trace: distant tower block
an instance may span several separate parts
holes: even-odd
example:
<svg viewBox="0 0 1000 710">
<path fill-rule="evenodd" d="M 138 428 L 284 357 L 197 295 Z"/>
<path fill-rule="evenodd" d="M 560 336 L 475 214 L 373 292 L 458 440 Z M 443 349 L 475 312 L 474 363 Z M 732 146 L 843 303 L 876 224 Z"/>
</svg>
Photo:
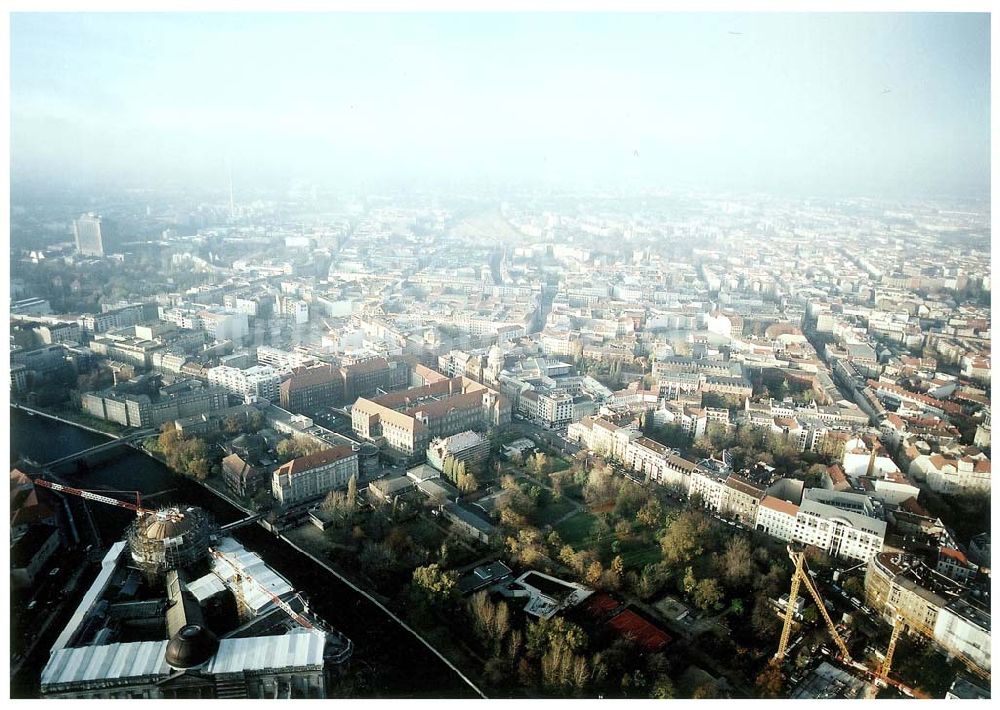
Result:
<svg viewBox="0 0 1000 710">
<path fill-rule="evenodd" d="M 231 162 L 228 167 L 229 185 L 230 216 L 235 217 L 234 192 L 233 183 L 232 166 Z"/>
<path fill-rule="evenodd" d="M 94 213 L 86 213 L 74 221 L 74 233 L 77 251 L 81 254 L 87 256 L 104 256 L 107 248 L 107 224 L 103 222 L 102 217 Z"/>
</svg>

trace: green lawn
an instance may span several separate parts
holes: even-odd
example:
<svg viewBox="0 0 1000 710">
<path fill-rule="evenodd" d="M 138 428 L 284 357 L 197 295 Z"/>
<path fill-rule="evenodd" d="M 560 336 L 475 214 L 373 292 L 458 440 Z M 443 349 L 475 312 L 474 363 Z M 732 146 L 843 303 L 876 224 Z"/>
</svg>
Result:
<svg viewBox="0 0 1000 710">
<path fill-rule="evenodd" d="M 626 569 L 632 569 L 641 570 L 646 564 L 654 564 L 660 562 L 662 558 L 662 551 L 660 546 L 656 543 L 649 543 L 639 540 L 622 542 L 620 552 Z"/>
<path fill-rule="evenodd" d="M 594 529 L 597 518 L 593 514 L 581 512 L 568 518 L 557 526 L 556 530 L 564 542 L 578 551 L 588 549 L 597 551 L 604 565 L 609 564 L 615 555 L 612 546 L 616 538 L 615 534 L 609 531 L 599 541 L 594 534 Z M 626 569 L 641 570 L 645 565 L 659 562 L 662 557 L 661 549 L 657 541 L 638 537 L 629 537 L 619 543 L 619 551 Z"/>
<path fill-rule="evenodd" d="M 598 518 L 586 512 L 581 512 L 568 518 L 558 525 L 556 529 L 563 541 L 578 550 L 584 549 L 590 540 L 592 529 Z"/>
<path fill-rule="evenodd" d="M 569 469 L 571 467 L 571 463 L 564 458 L 557 456 L 552 456 L 549 458 L 552 472 L 558 472 Z"/>
<path fill-rule="evenodd" d="M 538 524 L 542 526 L 551 524 L 558 519 L 573 510 L 573 505 L 563 497 L 558 500 L 551 502 L 544 507 L 538 509 Z"/>
</svg>

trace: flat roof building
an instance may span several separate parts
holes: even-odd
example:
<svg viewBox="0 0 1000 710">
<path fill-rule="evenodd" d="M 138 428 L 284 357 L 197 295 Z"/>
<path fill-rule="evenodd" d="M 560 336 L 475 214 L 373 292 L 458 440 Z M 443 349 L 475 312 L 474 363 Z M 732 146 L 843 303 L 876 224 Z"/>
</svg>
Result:
<svg viewBox="0 0 1000 710">
<path fill-rule="evenodd" d="M 115 543 L 102 561 L 102 569 L 54 645 L 41 676 L 41 693 L 46 698 L 271 698 L 324 698 L 354 651 L 352 642 L 310 613 L 303 599 L 288 582 L 232 538 L 222 538 L 216 547 L 220 554 L 206 575 L 190 582 L 178 571 L 167 572 L 164 590 L 139 580 L 129 565 L 126 542 Z M 304 628 L 275 604 L 259 587 L 264 586 L 312 624 L 312 629 Z"/>
</svg>

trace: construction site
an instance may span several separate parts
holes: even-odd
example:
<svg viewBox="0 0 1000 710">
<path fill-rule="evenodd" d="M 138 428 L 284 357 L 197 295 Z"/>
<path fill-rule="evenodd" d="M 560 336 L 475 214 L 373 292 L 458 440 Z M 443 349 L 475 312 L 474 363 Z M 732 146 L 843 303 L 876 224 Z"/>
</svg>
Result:
<svg viewBox="0 0 1000 710">
<path fill-rule="evenodd" d="M 54 698 L 324 698 L 337 678 L 344 672 L 353 653 L 353 642 L 310 611 L 308 600 L 258 556 L 221 531 L 207 511 L 191 506 L 174 506 L 155 510 L 114 498 L 37 479 L 36 485 L 134 511 L 136 516 L 124 539 L 112 545 L 104 556 L 99 573 L 54 644 L 41 676 L 41 695 Z"/>
<path fill-rule="evenodd" d="M 932 641 L 951 658 L 961 661 L 969 674 L 989 682 L 988 641 L 986 662 L 971 658 L 946 639 L 935 635 L 935 626 L 939 626 L 938 609 L 926 603 L 932 593 L 913 582 L 922 578 L 914 573 L 918 563 L 912 559 L 904 563 L 897 553 L 883 553 L 869 563 L 866 578 L 866 611 L 875 611 L 878 619 L 891 624 L 891 633 L 884 649 L 859 647 L 846 623 L 836 623 L 829 613 L 836 607 L 822 597 L 813 572 L 809 570 L 806 553 L 802 546 L 788 545 L 788 554 L 794 566 L 789 594 L 784 604 L 782 628 L 778 648 L 771 663 L 785 674 L 790 649 L 804 637 L 793 638 L 805 630 L 800 613 L 803 607 L 800 592 L 804 587 L 815 606 L 833 646 L 820 649 L 827 658 L 796 682 L 791 697 L 802 699 L 832 699 L 900 697 L 927 697 L 893 676 L 896 651 L 905 635 L 926 643 Z M 899 593 L 888 593 L 890 582 L 880 583 L 886 574 L 895 575 L 894 582 L 917 592 L 924 603 L 919 617 L 909 609 Z M 955 585 L 939 575 L 933 575 L 934 591 L 941 594 L 944 587 L 950 592 Z M 850 646 L 857 652 L 863 648 L 866 663 L 852 655 Z M 983 616 L 966 611 L 965 617 L 983 623 Z M 878 592 L 873 591 L 872 578 L 879 579 Z M 988 639 L 989 620 L 985 615 L 985 628 Z"/>
</svg>

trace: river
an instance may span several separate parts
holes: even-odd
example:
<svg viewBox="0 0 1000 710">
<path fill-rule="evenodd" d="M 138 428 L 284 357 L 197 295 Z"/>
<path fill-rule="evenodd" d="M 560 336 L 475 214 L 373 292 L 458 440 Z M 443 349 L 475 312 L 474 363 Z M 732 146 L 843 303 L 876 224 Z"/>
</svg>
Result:
<svg viewBox="0 0 1000 710">
<path fill-rule="evenodd" d="M 235 532 L 233 536 L 261 557 L 308 597 L 315 612 L 354 641 L 355 652 L 341 691 L 351 697 L 382 698 L 476 698 L 474 691 L 416 639 L 383 613 L 380 609 L 318 565 L 260 527 L 252 524 Z M 161 463 L 130 448 L 120 447 L 88 466 L 66 465 L 57 474 L 71 485 L 98 490 L 138 490 L 150 504 L 185 503 L 197 505 L 211 512 L 221 525 L 242 518 L 242 512 L 194 482 L 176 474 Z M 11 464 L 23 456 L 42 463 L 107 442 L 107 437 L 69 425 L 11 409 Z M 133 515 L 128 511 L 97 503 L 87 503 L 105 546 L 120 538 Z M 34 672 L 35 693 L 40 666 Z"/>
</svg>

